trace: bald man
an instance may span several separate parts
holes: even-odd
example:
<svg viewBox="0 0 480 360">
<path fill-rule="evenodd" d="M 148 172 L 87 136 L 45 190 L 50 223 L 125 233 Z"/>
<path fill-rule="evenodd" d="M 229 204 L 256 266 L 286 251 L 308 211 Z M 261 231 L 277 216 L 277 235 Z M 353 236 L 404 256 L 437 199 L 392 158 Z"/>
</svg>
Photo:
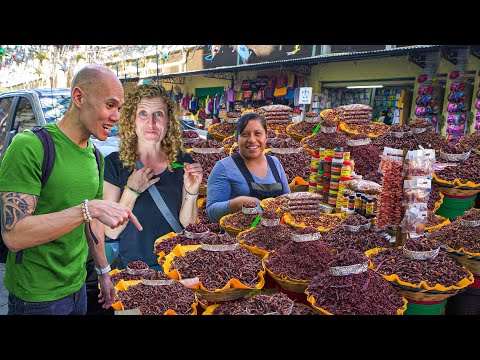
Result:
<svg viewBox="0 0 480 360">
<path fill-rule="evenodd" d="M 92 143 L 89 139 L 91 135 L 104 141 L 114 125 L 118 122 L 120 109 L 124 102 L 124 93 L 121 83 L 110 69 L 97 65 L 87 65 L 75 75 L 72 85 L 70 105 L 64 117 L 57 123 L 44 125 L 54 141 L 56 158 L 50 177 L 42 189 L 41 172 L 44 151 L 40 139 L 29 130 L 15 136 L 4 156 L 0 171 L 0 191 L 1 229 L 2 237 L 9 250 L 4 281 L 9 294 L 8 314 L 75 315 L 85 315 L 87 310 L 86 291 L 86 263 L 89 252 L 95 263 L 100 287 L 99 302 L 105 309 L 110 307 L 114 299 L 115 291 L 108 272 L 110 268 L 105 255 L 104 244 L 104 225 L 115 228 L 130 220 L 140 231 L 141 226 L 129 208 L 112 201 L 103 200 L 103 163 L 99 174 Z M 95 243 L 92 233 L 99 243 Z"/>
</svg>

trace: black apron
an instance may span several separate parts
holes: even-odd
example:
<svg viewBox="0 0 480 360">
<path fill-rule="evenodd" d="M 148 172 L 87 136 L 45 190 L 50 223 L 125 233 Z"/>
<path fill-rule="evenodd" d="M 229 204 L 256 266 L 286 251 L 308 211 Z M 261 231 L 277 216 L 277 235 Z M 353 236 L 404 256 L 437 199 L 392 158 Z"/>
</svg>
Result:
<svg viewBox="0 0 480 360">
<path fill-rule="evenodd" d="M 283 187 L 280 177 L 274 162 L 270 156 L 266 155 L 268 166 L 271 170 L 273 175 L 276 182 L 269 184 L 260 184 L 255 182 L 250 172 L 246 166 L 242 158 L 239 153 L 232 154 L 232 158 L 246 180 L 250 190 L 250 196 L 258 198 L 260 200 L 267 198 L 277 197 L 284 194 Z"/>
</svg>

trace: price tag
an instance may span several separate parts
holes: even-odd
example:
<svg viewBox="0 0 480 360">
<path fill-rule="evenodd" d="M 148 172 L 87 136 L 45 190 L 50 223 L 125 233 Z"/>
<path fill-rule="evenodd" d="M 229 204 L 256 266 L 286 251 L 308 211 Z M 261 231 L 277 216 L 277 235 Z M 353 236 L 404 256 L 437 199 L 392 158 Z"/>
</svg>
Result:
<svg viewBox="0 0 480 360">
<path fill-rule="evenodd" d="M 321 125 L 321 123 L 319 123 L 315 128 L 312 133 L 312 135 L 317 133 L 320 129 Z"/>
</svg>

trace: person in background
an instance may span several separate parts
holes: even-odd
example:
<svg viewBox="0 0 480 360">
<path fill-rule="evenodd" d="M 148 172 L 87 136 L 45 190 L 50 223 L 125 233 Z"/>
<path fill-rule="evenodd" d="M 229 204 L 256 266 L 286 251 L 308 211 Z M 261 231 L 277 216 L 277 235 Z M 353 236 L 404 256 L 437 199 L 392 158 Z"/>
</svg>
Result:
<svg viewBox="0 0 480 360">
<path fill-rule="evenodd" d="M 380 114 L 380 115 L 377 121 L 385 124 L 386 125 L 392 125 L 393 121 L 393 118 L 389 115 L 389 111 L 387 110 L 383 110 Z"/>
<path fill-rule="evenodd" d="M 382 110 L 380 113 L 380 115 L 377 120 L 377 122 L 382 123 L 384 123 L 386 114 L 387 114 L 387 111 L 386 110 Z"/>
<path fill-rule="evenodd" d="M 43 155 L 44 151 L 40 139 L 28 129 L 17 135 L 6 151 L 0 170 L 1 233 L 5 244 L 9 249 L 4 283 L 9 292 L 8 315 L 84 315 L 87 311 L 86 276 L 86 265 L 89 252 L 96 265 L 100 292 L 96 300 L 106 309 L 110 307 L 114 299 L 115 291 L 109 273 L 110 267 L 106 259 L 104 245 L 104 225 L 115 228 L 128 221 L 140 231 L 142 227 L 129 208 L 115 202 L 103 200 L 103 166 L 99 174 L 90 135 L 104 141 L 120 118 L 119 111 L 124 102 L 124 92 L 121 83 L 110 69 L 96 65 L 87 65 L 76 74 L 72 83 L 70 105 L 60 122 L 44 125 L 45 129 L 51 134 L 55 147 L 56 159 L 50 176 L 43 189 L 41 182 Z"/>
<path fill-rule="evenodd" d="M 207 181 L 207 203 L 206 207 L 208 219 L 213 222 L 219 222 L 220 218 L 228 214 L 237 212 L 241 210 L 244 201 L 253 201 L 259 203 L 260 200 L 270 197 L 275 197 L 291 192 L 283 167 L 276 157 L 263 154 L 267 139 L 267 128 L 265 118 L 257 113 L 247 113 L 239 118 L 237 125 L 237 140 L 240 152 L 216 162 Z"/>
<path fill-rule="evenodd" d="M 119 239 L 119 268 L 124 268 L 131 261 L 140 260 L 146 262 L 152 269 L 160 269 L 154 250 L 154 243 L 156 239 L 174 230 L 164 217 L 147 189 L 151 185 L 156 187 L 175 219 L 184 227 L 191 223 L 196 223 L 198 211 L 197 204 L 198 193 L 203 175 L 203 171 L 200 164 L 194 162 L 190 156 L 182 151 L 181 129 L 175 101 L 171 99 L 163 87 L 159 85 L 141 85 L 129 93 L 123 106 L 119 126 L 121 139 L 119 151 L 112 153 L 105 158 L 105 170 L 104 199 L 117 202 L 131 209 L 144 227 L 141 233 L 129 222 L 117 228 L 105 227 L 105 234 L 112 239 Z M 173 163 L 184 165 L 186 167 L 172 167 Z M 140 162 L 143 168 L 139 168 Z"/>
<path fill-rule="evenodd" d="M 392 125 L 393 123 L 393 118 L 388 110 L 385 110 L 385 113 L 384 124 L 388 125 Z"/>
</svg>

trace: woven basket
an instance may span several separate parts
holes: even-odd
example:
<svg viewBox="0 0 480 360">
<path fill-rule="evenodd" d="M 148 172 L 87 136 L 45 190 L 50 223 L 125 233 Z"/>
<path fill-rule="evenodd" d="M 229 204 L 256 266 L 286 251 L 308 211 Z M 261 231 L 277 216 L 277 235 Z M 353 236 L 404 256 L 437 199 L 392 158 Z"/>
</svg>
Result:
<svg viewBox="0 0 480 360">
<path fill-rule="evenodd" d="M 315 298 L 306 291 L 305 290 L 305 294 L 307 294 L 307 301 L 309 302 L 316 313 L 322 315 L 336 315 L 332 313 L 331 313 L 324 309 L 320 307 L 315 306 Z M 408 300 L 404 297 L 402 297 L 403 305 L 402 307 L 397 310 L 397 315 L 403 315 L 407 308 Z"/>
<path fill-rule="evenodd" d="M 400 287 L 394 285 L 394 288 L 400 293 L 402 297 L 418 301 L 442 301 L 448 298 L 457 294 L 459 290 L 452 292 L 437 293 L 433 293 L 428 291 L 410 291 Z"/>
<path fill-rule="evenodd" d="M 342 121 L 341 123 L 340 121 L 339 129 L 347 134 L 353 135 L 358 134 L 360 133 L 358 132 L 360 131 L 349 128 L 347 124 L 346 123 Z M 368 137 L 373 138 L 379 137 L 381 135 L 387 132 L 389 128 L 389 126 L 381 123 L 377 123 L 377 125 L 382 125 L 380 126 L 384 127 L 384 131 L 380 133 L 370 133 L 366 134 Z"/>
<path fill-rule="evenodd" d="M 302 294 L 304 294 L 310 282 L 309 280 L 298 280 L 287 277 L 282 277 L 275 274 L 270 270 L 266 268 L 267 273 L 284 289 L 291 292 Z"/>
<path fill-rule="evenodd" d="M 226 134 L 224 135 L 216 132 L 215 130 L 216 128 L 220 123 L 215 123 L 217 124 L 211 124 L 208 128 L 207 130 L 216 141 L 223 142 L 224 139 L 234 134 Z"/>
<path fill-rule="evenodd" d="M 436 174 L 432 174 L 432 185 L 435 185 L 441 193 L 453 196 L 472 196 L 480 192 L 480 184 L 474 183 L 470 181 L 466 183 L 462 183 L 458 178 L 453 181 L 449 181 L 440 179 Z"/>
<path fill-rule="evenodd" d="M 155 249 L 155 247 L 158 243 L 162 242 L 166 239 L 168 239 L 177 236 L 178 234 L 174 232 L 170 232 L 156 239 L 154 243 L 153 249 Z M 165 256 L 168 255 L 163 252 L 165 251 L 160 251 L 157 255 L 157 263 L 158 261 L 159 265 L 163 265 L 163 264 L 165 260 Z"/>
<path fill-rule="evenodd" d="M 197 289 L 191 289 L 200 295 L 204 300 L 213 302 L 222 301 L 220 302 L 235 300 L 243 297 L 253 289 L 230 288 L 223 291 L 212 291 Z"/>
<path fill-rule="evenodd" d="M 268 202 L 273 200 L 275 198 L 266 198 L 260 201 L 260 206 L 261 206 L 264 211 L 266 207 L 266 204 L 268 204 Z"/>
<path fill-rule="evenodd" d="M 327 114 L 334 111 L 334 109 L 330 108 L 329 108 L 322 110 L 320 113 L 320 115 L 323 120 L 327 119 Z M 337 116 L 335 116 L 334 119 L 334 121 L 338 122 L 339 120 Z"/>
<path fill-rule="evenodd" d="M 286 129 L 286 132 L 291 138 L 300 143 L 302 139 L 306 137 L 307 136 L 303 136 L 295 131 L 295 125 L 300 124 L 298 123 L 293 123 L 289 125 L 288 125 Z"/>
<path fill-rule="evenodd" d="M 473 283 L 474 277 L 470 270 L 464 266 L 463 270 L 467 272 L 468 276 L 457 283 L 457 284 L 447 287 L 437 283 L 434 287 L 429 286 L 423 279 L 419 285 L 406 282 L 400 279 L 397 274 L 385 275 L 377 272 L 381 276 L 399 291 L 405 292 L 406 293 L 401 295 L 414 300 L 423 301 L 441 301 L 456 294 L 461 290 Z M 386 248 L 376 248 L 365 251 L 365 255 L 370 259 L 371 255 L 377 254 L 382 251 L 386 250 Z M 370 260 L 369 268 L 375 271 L 375 266 Z"/>
<path fill-rule="evenodd" d="M 229 135 L 231 136 L 227 136 L 222 142 L 224 145 L 224 149 L 228 151 L 230 150 L 231 146 L 236 143 L 235 141 L 232 145 L 228 145 L 225 143 L 226 141 L 227 140 L 234 137 L 236 135 Z"/>
<path fill-rule="evenodd" d="M 229 227 L 221 227 L 232 237 L 237 237 L 238 235 L 242 230 L 238 229 L 236 229 Z"/>
<path fill-rule="evenodd" d="M 225 220 L 230 217 L 234 215 L 232 214 L 227 214 L 220 219 L 219 223 L 220 225 L 230 236 L 235 237 L 242 231 L 243 231 L 242 229 L 234 228 L 230 226 L 224 225 Z"/>
<path fill-rule="evenodd" d="M 285 223 L 292 227 L 296 229 L 300 228 L 304 228 L 308 226 L 304 223 L 305 222 L 299 223 L 296 222 L 291 219 L 291 216 L 288 212 L 284 214 L 284 218 Z M 315 228 L 322 232 L 327 232 L 331 230 L 331 229 L 332 228 L 328 227 L 319 226 Z M 345 216 L 344 213 L 336 213 L 332 214 L 322 214 L 328 216 L 333 216 L 342 218 Z"/>
<path fill-rule="evenodd" d="M 449 252 L 448 251 L 448 255 L 455 259 L 457 261 L 462 265 L 466 267 L 469 270 L 476 276 L 480 276 L 480 257 L 472 257 L 456 252 L 457 253 Z"/>
<path fill-rule="evenodd" d="M 262 260 L 262 268 L 258 273 L 259 282 L 253 287 L 249 287 L 243 284 L 237 279 L 230 279 L 222 289 L 208 290 L 204 288 L 200 281 L 191 284 L 186 286 L 199 295 L 203 301 L 204 300 L 213 302 L 222 301 L 228 301 L 237 299 L 243 297 L 253 290 L 263 288 L 265 281 L 265 276 L 266 272 Z M 188 245 L 186 246 L 178 246 L 167 255 L 164 267 L 164 272 L 174 280 L 179 280 L 181 277 L 177 269 L 171 270 L 171 264 L 175 257 L 182 257 L 187 252 L 196 250 L 202 246 L 200 245 Z"/>
<path fill-rule="evenodd" d="M 137 284 L 141 282 L 140 280 L 136 281 L 125 281 L 121 288 L 116 290 L 119 291 L 126 291 L 130 285 L 131 286 Z M 188 315 L 197 315 L 197 308 L 199 304 L 199 302 L 197 297 L 195 294 L 195 302 L 191 304 L 192 312 Z M 112 306 L 115 310 L 120 311 L 125 310 L 123 305 L 120 301 L 116 301 L 116 302 L 112 304 Z M 162 315 L 178 315 L 174 310 L 170 309 L 169 309 Z M 138 315 L 142 315 L 141 311 Z"/>
</svg>

